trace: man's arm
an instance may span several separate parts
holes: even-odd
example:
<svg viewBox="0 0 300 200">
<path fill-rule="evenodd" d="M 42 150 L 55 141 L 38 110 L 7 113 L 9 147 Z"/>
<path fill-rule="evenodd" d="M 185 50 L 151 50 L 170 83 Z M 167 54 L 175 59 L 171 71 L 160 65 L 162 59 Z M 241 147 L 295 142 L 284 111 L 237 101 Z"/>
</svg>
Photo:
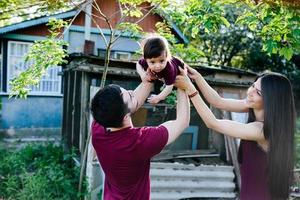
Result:
<svg viewBox="0 0 300 200">
<path fill-rule="evenodd" d="M 167 144 L 169 144 L 173 142 L 188 126 L 190 121 L 190 103 L 186 93 L 183 90 L 179 89 L 177 91 L 177 103 L 176 118 L 175 120 L 164 122 L 166 123 L 160 124 L 167 128 L 168 132 L 169 135 Z"/>
<path fill-rule="evenodd" d="M 133 92 L 134 97 L 137 99 L 138 103 L 137 110 L 143 105 L 150 93 L 152 91 L 153 83 L 149 82 L 142 82 Z"/>
<path fill-rule="evenodd" d="M 136 64 L 136 68 L 137 72 L 141 78 L 143 82 L 144 77 L 146 76 L 146 72 L 143 68 L 139 63 L 138 61 Z"/>
</svg>

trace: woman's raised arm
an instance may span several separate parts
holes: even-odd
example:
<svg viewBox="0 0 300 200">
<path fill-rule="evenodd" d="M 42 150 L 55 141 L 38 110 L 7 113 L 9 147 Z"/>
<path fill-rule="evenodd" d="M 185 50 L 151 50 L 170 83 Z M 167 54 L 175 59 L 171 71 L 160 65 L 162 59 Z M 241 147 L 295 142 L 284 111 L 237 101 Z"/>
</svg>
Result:
<svg viewBox="0 0 300 200">
<path fill-rule="evenodd" d="M 208 102 L 210 104 L 214 107 L 224 110 L 234 112 L 247 112 L 248 110 L 247 106 L 246 105 L 245 100 L 229 99 L 224 98 L 219 95 L 206 81 L 199 72 L 198 72 L 194 69 L 188 66 L 187 65 L 188 76 L 192 79 L 194 79 L 197 85 L 204 97 Z"/>
</svg>

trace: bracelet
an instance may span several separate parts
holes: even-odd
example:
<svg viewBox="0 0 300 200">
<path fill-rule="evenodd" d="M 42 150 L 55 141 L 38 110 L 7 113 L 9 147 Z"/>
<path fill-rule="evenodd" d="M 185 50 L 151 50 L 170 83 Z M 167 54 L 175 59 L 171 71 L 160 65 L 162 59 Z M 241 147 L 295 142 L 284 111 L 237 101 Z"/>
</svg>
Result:
<svg viewBox="0 0 300 200">
<path fill-rule="evenodd" d="M 197 95 L 198 94 L 200 93 L 196 90 L 195 92 L 187 96 L 190 98 L 191 98 Z"/>
</svg>

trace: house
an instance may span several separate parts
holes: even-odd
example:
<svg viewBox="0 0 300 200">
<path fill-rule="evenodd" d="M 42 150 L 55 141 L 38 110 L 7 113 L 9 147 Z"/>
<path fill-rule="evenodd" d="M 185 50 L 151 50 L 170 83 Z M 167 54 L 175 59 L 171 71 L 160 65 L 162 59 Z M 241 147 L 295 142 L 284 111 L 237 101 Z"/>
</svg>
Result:
<svg viewBox="0 0 300 200">
<path fill-rule="evenodd" d="M 35 40 L 43 40 L 48 34 L 48 29 L 46 25 L 50 17 L 67 20 L 75 18 L 69 29 L 65 31 L 64 38 L 69 44 L 68 49 L 68 53 L 84 53 L 85 47 L 92 43 L 92 48 L 89 53 L 101 57 L 105 51 L 105 47 L 100 35 L 100 31 L 96 28 L 95 21 L 102 29 L 105 37 L 109 37 L 109 32 L 104 22 L 97 18 L 93 22 L 80 8 L 91 9 L 90 5 L 82 5 L 83 7 L 74 9 L 61 13 L 35 18 L 25 21 L 0 28 L 0 90 L 1 112 L 0 129 L 5 130 L 14 130 L 29 129 L 31 133 L 34 130 L 38 132 L 60 132 L 62 121 L 63 91 L 62 78 L 61 74 L 62 68 L 58 66 L 48 70 L 48 74 L 43 77 L 40 84 L 32 89 L 26 100 L 13 98 L 9 99 L 10 86 L 9 82 L 18 74 L 22 71 L 28 68 L 29 64 L 24 62 L 24 57 Z M 139 49 L 138 43 L 126 35 L 122 35 L 112 49 L 111 58 L 130 60 L 132 55 Z M 150 32 L 155 30 L 155 23 L 163 21 L 163 17 L 157 14 L 151 14 L 144 19 L 140 24 L 144 31 Z M 101 8 L 108 16 L 118 11 L 117 6 L 115 1 L 106 0 L 98 1 Z M 179 41 L 186 41 L 186 39 L 174 24 L 173 30 Z M 96 12 L 93 8 L 92 13 Z"/>
</svg>

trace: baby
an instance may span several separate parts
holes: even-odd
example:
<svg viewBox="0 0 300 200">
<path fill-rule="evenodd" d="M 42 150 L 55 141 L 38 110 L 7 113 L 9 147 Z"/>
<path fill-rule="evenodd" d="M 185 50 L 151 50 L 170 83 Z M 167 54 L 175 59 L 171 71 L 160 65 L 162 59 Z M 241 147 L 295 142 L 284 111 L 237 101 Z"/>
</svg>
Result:
<svg viewBox="0 0 300 200">
<path fill-rule="evenodd" d="M 158 35 L 152 35 L 144 40 L 143 49 L 143 57 L 137 63 L 136 67 L 138 73 L 143 81 L 152 81 L 158 79 L 164 82 L 165 86 L 163 90 L 157 95 L 152 95 L 148 98 L 148 102 L 152 104 L 156 104 L 167 97 L 172 91 L 173 87 L 176 77 L 179 73 L 179 67 L 184 68 L 185 63 L 179 59 L 171 56 L 167 40 L 163 37 Z"/>
</svg>

